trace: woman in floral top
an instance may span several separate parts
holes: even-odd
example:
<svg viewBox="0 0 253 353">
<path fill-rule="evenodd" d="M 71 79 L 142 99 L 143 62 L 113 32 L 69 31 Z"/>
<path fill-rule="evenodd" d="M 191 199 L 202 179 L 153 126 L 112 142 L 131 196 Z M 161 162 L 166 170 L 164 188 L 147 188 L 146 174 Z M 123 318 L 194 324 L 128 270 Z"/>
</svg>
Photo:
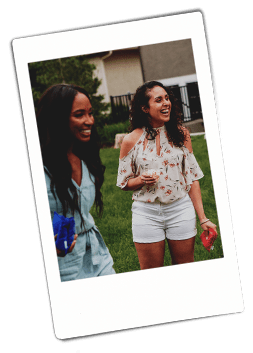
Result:
<svg viewBox="0 0 253 353">
<path fill-rule="evenodd" d="M 195 210 L 196 210 L 202 229 L 207 232 L 212 227 L 216 232 L 216 226 L 205 216 L 198 179 L 202 178 L 203 174 L 193 154 L 190 135 L 187 129 L 182 126 L 180 114 L 173 94 L 167 91 L 161 83 L 155 81 L 151 81 L 138 88 L 132 102 L 131 114 L 131 133 L 125 136 L 121 146 L 117 184 L 122 190 L 133 190 L 132 221 L 133 238 L 138 255 L 141 269 L 145 269 L 164 266 L 165 238 L 167 240 L 172 259 L 172 264 L 194 262 L 194 247 L 196 232 L 196 221 Z"/>
</svg>

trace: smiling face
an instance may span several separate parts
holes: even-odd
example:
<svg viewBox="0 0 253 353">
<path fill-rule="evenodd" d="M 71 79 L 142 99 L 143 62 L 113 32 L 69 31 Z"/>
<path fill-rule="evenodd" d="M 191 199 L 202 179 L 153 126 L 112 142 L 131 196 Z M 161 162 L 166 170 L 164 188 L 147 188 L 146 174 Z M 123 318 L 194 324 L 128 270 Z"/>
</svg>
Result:
<svg viewBox="0 0 253 353">
<path fill-rule="evenodd" d="M 159 86 L 155 86 L 148 92 L 149 98 L 150 96 L 149 103 L 149 107 L 143 107 L 143 110 L 147 113 L 148 113 L 151 119 L 150 123 L 153 128 L 155 128 L 163 126 L 165 122 L 169 121 L 170 117 L 171 107 L 172 106 L 167 93 L 163 88 Z"/>
<path fill-rule="evenodd" d="M 89 142 L 91 134 L 91 129 L 94 123 L 94 121 L 91 104 L 88 98 L 83 94 L 79 92 L 75 97 L 74 102 L 73 100 L 72 108 L 69 120 L 69 126 L 71 134 L 78 140 L 82 142 Z"/>
</svg>

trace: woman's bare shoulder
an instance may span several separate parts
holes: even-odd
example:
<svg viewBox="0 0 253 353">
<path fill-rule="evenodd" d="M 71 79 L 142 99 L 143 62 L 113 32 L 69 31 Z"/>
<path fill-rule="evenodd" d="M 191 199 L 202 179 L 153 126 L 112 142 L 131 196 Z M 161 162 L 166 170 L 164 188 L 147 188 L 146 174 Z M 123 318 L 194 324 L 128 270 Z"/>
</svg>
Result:
<svg viewBox="0 0 253 353">
<path fill-rule="evenodd" d="M 122 142 L 121 147 L 120 155 L 120 159 L 126 156 L 129 152 L 134 146 L 142 135 L 143 131 L 141 128 L 137 128 L 130 133 L 125 136 Z"/>
<path fill-rule="evenodd" d="M 189 130 L 185 127 L 181 127 L 182 130 L 184 134 L 184 146 L 187 147 L 190 152 L 193 152 L 191 140 L 190 134 Z"/>
<path fill-rule="evenodd" d="M 181 130 L 183 131 L 185 138 L 185 139 L 189 138 L 190 134 L 189 130 L 185 127 L 183 126 L 181 126 Z"/>
</svg>

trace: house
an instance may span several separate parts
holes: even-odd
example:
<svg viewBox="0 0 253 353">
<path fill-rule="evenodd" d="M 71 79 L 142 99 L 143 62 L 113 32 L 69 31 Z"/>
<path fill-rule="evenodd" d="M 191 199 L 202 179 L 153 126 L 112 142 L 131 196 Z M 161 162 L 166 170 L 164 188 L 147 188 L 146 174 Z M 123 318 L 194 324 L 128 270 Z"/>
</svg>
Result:
<svg viewBox="0 0 253 353">
<path fill-rule="evenodd" d="M 103 82 L 99 88 L 98 93 L 104 95 L 104 102 L 112 102 L 114 97 L 122 96 L 135 93 L 137 87 L 147 81 L 154 80 L 159 81 L 166 86 L 172 86 L 173 93 L 181 100 L 185 123 L 189 125 L 194 119 L 196 126 L 197 120 L 200 124 L 197 128 L 197 130 L 203 131 L 203 122 L 199 95 L 198 91 L 196 71 L 193 52 L 192 48 L 191 39 L 182 40 L 148 45 L 104 52 L 88 55 L 89 62 L 96 66 L 95 75 Z"/>
<path fill-rule="evenodd" d="M 102 80 L 102 84 L 99 88 L 98 93 L 104 95 L 106 102 L 110 102 L 110 96 L 115 96 L 124 95 L 130 92 L 134 93 L 137 87 L 144 83 L 142 71 L 140 57 L 140 51 L 138 47 L 134 48 L 131 48 L 94 54 L 88 56 L 89 62 L 95 64 L 96 67 L 95 74 L 98 78 Z"/>
</svg>

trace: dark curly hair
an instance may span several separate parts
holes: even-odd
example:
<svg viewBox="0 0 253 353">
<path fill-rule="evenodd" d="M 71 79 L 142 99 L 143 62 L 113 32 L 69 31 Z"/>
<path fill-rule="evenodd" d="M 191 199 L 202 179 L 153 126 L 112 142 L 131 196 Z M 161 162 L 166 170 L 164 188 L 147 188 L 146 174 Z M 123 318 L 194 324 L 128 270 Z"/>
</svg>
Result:
<svg viewBox="0 0 253 353">
<path fill-rule="evenodd" d="M 137 128 L 141 128 L 145 127 L 147 131 L 151 137 L 151 139 L 155 137 L 155 132 L 150 123 L 150 116 L 142 110 L 142 107 L 149 107 L 149 101 L 150 97 L 149 93 L 152 88 L 156 86 L 162 87 L 167 93 L 172 104 L 170 116 L 170 120 L 164 123 L 167 131 L 169 141 L 173 143 L 176 147 L 182 147 L 184 143 L 184 133 L 182 128 L 182 124 L 181 113 L 178 102 L 171 90 L 166 87 L 161 83 L 157 81 L 150 81 L 145 83 L 141 86 L 137 88 L 136 92 L 131 102 L 130 117 L 130 132 Z"/>
<path fill-rule="evenodd" d="M 50 173 L 51 181 L 51 190 L 54 195 L 54 187 L 63 207 L 64 216 L 69 208 L 74 213 L 75 209 L 79 212 L 83 224 L 83 218 L 78 203 L 78 196 L 77 191 L 71 180 L 72 170 L 70 163 L 68 160 L 67 155 L 72 139 L 69 127 L 69 119 L 74 99 L 78 93 L 83 93 L 90 101 L 90 98 L 86 90 L 76 85 L 58 84 L 48 88 L 43 94 L 38 103 L 36 111 L 36 116 L 43 163 L 47 168 Z M 73 153 L 86 163 L 89 171 L 95 178 L 95 203 L 98 214 L 102 215 L 103 205 L 101 187 L 104 180 L 104 175 L 105 167 L 102 165 L 99 153 L 100 148 L 98 135 L 94 124 L 91 131 L 91 137 L 89 141 L 85 143 L 78 141 L 74 141 Z"/>
</svg>

